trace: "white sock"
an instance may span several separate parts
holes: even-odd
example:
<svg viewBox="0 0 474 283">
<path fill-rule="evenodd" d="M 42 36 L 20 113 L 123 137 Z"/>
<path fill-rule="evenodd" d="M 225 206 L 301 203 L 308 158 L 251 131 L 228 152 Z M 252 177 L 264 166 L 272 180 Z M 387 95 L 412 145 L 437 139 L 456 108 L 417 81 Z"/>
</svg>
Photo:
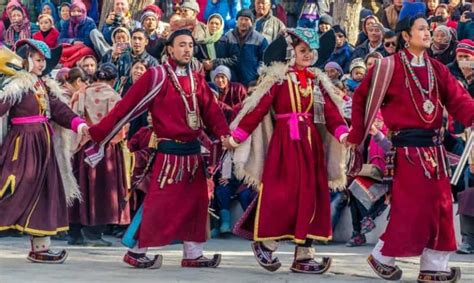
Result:
<svg viewBox="0 0 474 283">
<path fill-rule="evenodd" d="M 433 250 L 425 248 L 420 258 L 420 271 L 437 271 L 448 272 L 450 271 L 448 265 L 449 257 L 451 252 Z"/>
<path fill-rule="evenodd" d="M 184 241 L 183 246 L 183 258 L 186 259 L 196 259 L 202 256 L 203 252 L 204 242 L 198 243 L 200 242 L 192 242 Z"/>
<path fill-rule="evenodd" d="M 149 248 L 143 247 L 145 248 L 139 248 L 138 241 L 135 246 L 132 248 L 128 250 L 131 252 L 137 254 L 146 254 L 148 249 Z"/>
<path fill-rule="evenodd" d="M 385 265 L 392 266 L 392 267 L 395 266 L 395 257 L 391 257 L 382 255 L 381 250 L 384 244 L 384 242 L 383 241 L 379 239 L 376 245 L 372 251 L 372 255 L 376 260 Z"/>
<path fill-rule="evenodd" d="M 48 251 L 51 243 L 51 240 L 49 236 L 45 237 L 32 237 L 31 242 L 31 247 L 33 252 L 39 252 Z"/>
</svg>

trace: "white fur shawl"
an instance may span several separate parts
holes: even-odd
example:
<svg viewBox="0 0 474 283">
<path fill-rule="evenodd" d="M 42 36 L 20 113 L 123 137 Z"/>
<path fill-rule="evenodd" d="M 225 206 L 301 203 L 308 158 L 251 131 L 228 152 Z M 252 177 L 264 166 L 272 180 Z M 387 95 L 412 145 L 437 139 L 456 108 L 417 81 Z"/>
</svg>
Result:
<svg viewBox="0 0 474 283">
<path fill-rule="evenodd" d="M 52 125 L 55 133 L 53 137 L 53 142 L 55 153 L 64 187 L 66 198 L 68 205 L 71 205 L 76 198 L 80 199 L 80 192 L 75 178 L 72 172 L 72 166 L 71 162 L 72 156 L 70 146 L 71 148 L 71 137 L 72 131 L 61 127 L 53 121 Z M 8 102 L 12 105 L 20 103 L 24 95 L 28 95 L 32 89 L 34 91 L 34 84 L 37 79 L 34 75 L 24 71 L 20 71 L 15 74 L 4 81 L 4 88 L 0 90 L 0 102 Z M 57 99 L 66 104 L 68 100 L 63 91 L 57 82 L 49 77 L 45 77 L 43 80 L 48 88 L 50 99 Z"/>
<path fill-rule="evenodd" d="M 273 122 L 270 112 L 264 118 L 248 139 L 235 149 L 233 157 L 234 171 L 237 178 L 256 188 L 260 185 L 263 172 L 263 168 L 269 143 L 273 132 Z M 344 189 L 346 184 L 345 166 L 346 162 L 346 148 L 329 133 L 324 125 L 318 125 L 318 129 L 323 137 L 324 148 L 327 166 L 329 182 L 329 187 L 334 190 Z M 284 63 L 274 63 L 268 67 L 261 67 L 260 72 L 261 76 L 259 80 L 257 89 L 245 101 L 242 109 L 230 126 L 232 130 L 236 128 L 239 123 L 245 115 L 253 110 L 258 104 L 263 96 L 266 95 L 272 86 L 277 83 L 281 83 L 288 78 L 286 76 L 289 68 L 288 64 Z M 342 116 L 342 108 L 343 100 L 334 91 L 335 87 L 327 76 L 317 68 L 310 69 L 316 74 L 316 80 L 320 82 L 330 97 L 338 107 Z"/>
</svg>

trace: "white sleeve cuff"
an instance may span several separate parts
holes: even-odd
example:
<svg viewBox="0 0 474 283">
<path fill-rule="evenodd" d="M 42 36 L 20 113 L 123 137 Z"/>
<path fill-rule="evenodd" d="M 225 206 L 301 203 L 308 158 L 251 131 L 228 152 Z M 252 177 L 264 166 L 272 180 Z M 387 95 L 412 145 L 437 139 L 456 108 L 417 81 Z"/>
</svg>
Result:
<svg viewBox="0 0 474 283">
<path fill-rule="evenodd" d="M 85 127 L 87 127 L 87 124 L 85 123 L 81 123 L 77 128 L 77 132 L 78 134 L 82 134 L 82 129 Z"/>
<path fill-rule="evenodd" d="M 342 143 L 345 138 L 350 134 L 348 133 L 345 133 L 341 134 L 339 138 L 339 142 Z"/>
</svg>

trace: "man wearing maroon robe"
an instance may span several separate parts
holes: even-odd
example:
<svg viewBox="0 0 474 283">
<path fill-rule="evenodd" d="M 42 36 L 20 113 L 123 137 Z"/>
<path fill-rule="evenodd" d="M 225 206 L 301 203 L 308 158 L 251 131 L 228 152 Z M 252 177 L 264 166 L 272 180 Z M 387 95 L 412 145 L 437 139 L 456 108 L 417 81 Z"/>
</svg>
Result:
<svg viewBox="0 0 474 283">
<path fill-rule="evenodd" d="M 206 236 L 208 197 L 204 165 L 200 153 L 200 145 L 197 139 L 204 126 L 216 137 L 225 137 L 229 132 L 225 118 L 203 76 L 191 70 L 189 64 L 192 59 L 194 40 L 189 30 L 181 29 L 170 35 L 167 45 L 169 60 L 162 65 L 149 70 L 129 90 L 122 101 L 98 124 L 91 127 L 90 132 L 93 141 L 102 141 L 123 122 L 122 118 L 136 110 L 147 110 L 151 113 L 153 129 L 159 141 L 157 152 L 151 172 L 151 183 L 144 201 L 142 221 L 138 233 L 138 244 L 125 255 L 124 262 L 139 268 L 159 268 L 162 260 L 161 256 L 155 256 L 152 260 L 146 257 L 146 248 L 167 245 L 176 240 L 184 241 L 183 267 L 217 267 L 220 262 L 220 255 L 215 255 L 211 260 L 203 257 L 202 252 Z M 141 109 L 135 107 L 159 86 L 159 90 L 153 98 L 148 100 Z"/>
<path fill-rule="evenodd" d="M 406 257 L 421 256 L 419 282 L 456 282 L 460 276 L 459 268 L 448 268 L 449 254 L 457 249 L 453 221 L 452 200 L 446 152 L 442 144 L 441 131 L 444 109 L 464 126 L 471 126 L 474 121 L 474 101 L 444 65 L 429 57 L 425 51 L 430 45 L 431 40 L 428 23 L 423 17 L 424 3 L 403 3 L 408 7 L 417 11 L 402 11 L 397 28 L 405 44 L 403 49 L 384 61 L 393 60 L 394 64 L 393 77 L 388 82 L 388 87 L 380 108 L 386 125 L 390 131 L 391 140 L 394 148 L 388 160 L 386 176 L 392 178 L 390 219 L 387 227 L 367 261 L 378 275 L 387 280 L 399 280 L 403 273 L 395 264 L 396 257 Z M 373 77 L 377 78 L 373 67 L 354 93 L 352 111 L 352 128 L 347 141 L 352 144 L 359 144 L 363 142 L 365 129 L 364 119 L 369 90 L 373 81 Z"/>
</svg>

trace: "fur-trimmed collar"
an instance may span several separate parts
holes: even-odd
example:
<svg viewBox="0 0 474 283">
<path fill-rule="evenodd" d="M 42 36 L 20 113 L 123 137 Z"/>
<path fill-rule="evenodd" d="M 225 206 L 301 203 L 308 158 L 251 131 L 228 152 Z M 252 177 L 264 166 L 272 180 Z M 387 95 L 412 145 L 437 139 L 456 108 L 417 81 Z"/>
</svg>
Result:
<svg viewBox="0 0 474 283">
<path fill-rule="evenodd" d="M 48 89 L 48 95 L 56 97 L 61 101 L 65 103 L 68 101 L 64 91 L 63 91 L 58 83 L 50 77 L 46 76 L 42 78 L 38 78 L 37 76 L 32 74 L 25 71 L 19 71 L 14 75 L 8 78 L 4 81 L 4 85 L 3 89 L 0 89 L 0 102 L 8 102 L 12 104 L 16 103 L 21 102 L 23 96 L 29 93 L 34 90 L 34 86 L 37 80 L 42 79 Z"/>
<path fill-rule="evenodd" d="M 268 113 L 256 129 L 252 133 L 250 137 L 234 150 L 233 159 L 235 177 L 258 189 L 261 183 L 263 168 L 269 143 L 273 132 L 273 123 Z M 340 144 L 338 140 L 328 133 L 325 127 L 318 127 L 323 138 L 324 151 L 326 155 L 326 167 L 328 174 L 328 186 L 333 190 L 340 190 L 344 189 L 347 182 L 345 172 L 346 150 L 344 145 Z M 241 110 L 230 126 L 233 131 L 245 115 L 253 110 L 258 104 L 263 96 L 266 95 L 274 84 L 282 84 L 287 78 L 287 73 L 289 69 L 289 65 L 285 63 L 274 63 L 269 67 L 263 67 L 259 71 L 261 75 L 258 84 L 258 88 L 245 100 Z M 316 75 L 315 82 L 320 83 L 329 96 L 338 107 L 342 116 L 342 108 L 343 100 L 335 91 L 335 87 L 327 76 L 320 70 L 316 68 L 309 68 Z"/>
<path fill-rule="evenodd" d="M 260 78 L 258 82 L 258 88 L 246 99 L 242 109 L 232 123 L 231 122 L 230 128 L 234 130 L 242 118 L 256 107 L 261 99 L 270 89 L 275 84 L 280 84 L 287 79 L 287 74 L 289 70 L 289 63 L 274 62 L 271 66 L 264 66 L 259 69 Z M 325 90 L 333 101 L 339 104 L 343 102 L 342 98 L 335 93 L 335 87 L 332 83 L 329 77 L 318 68 L 309 68 L 310 71 L 314 73 L 316 77 L 316 82 L 320 82 Z"/>
</svg>

